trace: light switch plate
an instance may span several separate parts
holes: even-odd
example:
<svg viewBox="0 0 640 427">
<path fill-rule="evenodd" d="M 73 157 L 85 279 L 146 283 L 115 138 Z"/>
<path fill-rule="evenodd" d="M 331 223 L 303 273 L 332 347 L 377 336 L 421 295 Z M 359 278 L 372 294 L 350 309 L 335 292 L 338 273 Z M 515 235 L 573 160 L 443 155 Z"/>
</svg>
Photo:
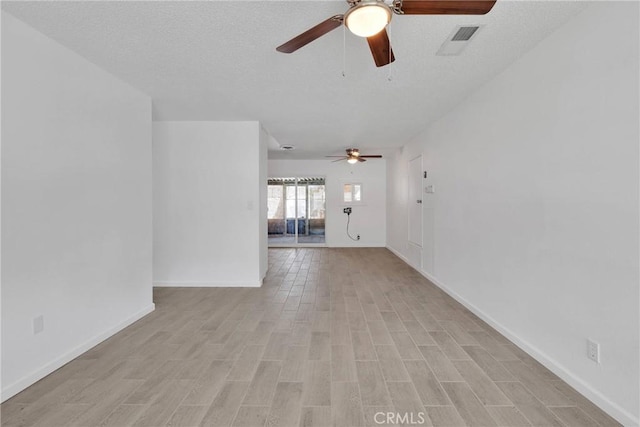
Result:
<svg viewBox="0 0 640 427">
<path fill-rule="evenodd" d="M 33 319 L 33 334 L 35 335 L 40 333 L 43 332 L 44 328 L 44 320 L 42 315 L 38 316 Z"/>
</svg>

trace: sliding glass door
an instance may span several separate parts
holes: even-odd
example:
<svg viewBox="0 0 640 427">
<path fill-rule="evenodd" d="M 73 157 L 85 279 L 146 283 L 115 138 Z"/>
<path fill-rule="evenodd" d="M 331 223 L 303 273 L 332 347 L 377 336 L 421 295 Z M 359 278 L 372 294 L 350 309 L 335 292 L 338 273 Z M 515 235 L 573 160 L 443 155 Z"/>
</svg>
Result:
<svg viewBox="0 0 640 427">
<path fill-rule="evenodd" d="M 325 179 L 318 177 L 292 177 L 290 178 L 268 178 L 268 234 L 270 246 L 290 246 L 316 244 L 325 244 Z"/>
</svg>

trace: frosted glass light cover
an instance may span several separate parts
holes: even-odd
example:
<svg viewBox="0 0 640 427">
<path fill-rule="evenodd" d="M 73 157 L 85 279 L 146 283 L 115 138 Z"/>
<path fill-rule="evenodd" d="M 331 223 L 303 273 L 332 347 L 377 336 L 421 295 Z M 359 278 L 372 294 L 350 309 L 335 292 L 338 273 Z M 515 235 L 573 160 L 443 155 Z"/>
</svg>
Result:
<svg viewBox="0 0 640 427">
<path fill-rule="evenodd" d="M 390 22 L 391 16 L 391 12 L 385 5 L 378 3 L 363 4 L 349 11 L 345 19 L 345 23 L 347 27 L 354 34 L 361 37 L 370 37 L 380 32 Z"/>
</svg>

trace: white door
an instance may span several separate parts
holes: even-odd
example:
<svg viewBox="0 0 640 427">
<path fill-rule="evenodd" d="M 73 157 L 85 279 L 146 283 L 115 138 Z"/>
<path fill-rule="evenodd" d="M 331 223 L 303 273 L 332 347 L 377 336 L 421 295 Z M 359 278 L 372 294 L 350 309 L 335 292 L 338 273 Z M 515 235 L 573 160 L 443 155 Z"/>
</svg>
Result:
<svg viewBox="0 0 640 427">
<path fill-rule="evenodd" d="M 422 247 L 423 243 L 422 222 L 422 208 L 423 204 L 422 193 L 423 172 L 422 167 L 422 156 L 419 156 L 409 161 L 409 177 L 408 181 L 409 187 L 408 212 L 409 217 L 408 222 L 408 238 L 409 242 L 417 246 Z"/>
</svg>

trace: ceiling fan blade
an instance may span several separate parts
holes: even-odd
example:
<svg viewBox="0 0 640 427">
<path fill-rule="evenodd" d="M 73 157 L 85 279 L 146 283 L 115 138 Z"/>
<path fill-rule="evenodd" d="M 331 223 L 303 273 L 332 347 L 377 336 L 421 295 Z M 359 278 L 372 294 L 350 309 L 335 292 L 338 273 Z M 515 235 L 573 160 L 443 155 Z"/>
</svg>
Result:
<svg viewBox="0 0 640 427">
<path fill-rule="evenodd" d="M 336 160 L 331 161 L 333 162 L 336 162 L 341 161 L 347 159 L 347 157 L 343 157 Z"/>
<path fill-rule="evenodd" d="M 327 157 L 334 157 L 347 158 L 347 156 L 324 156 Z"/>
<path fill-rule="evenodd" d="M 358 157 L 363 158 L 381 158 L 384 156 L 380 155 L 361 155 Z"/>
<path fill-rule="evenodd" d="M 335 15 L 310 29 L 297 36 L 276 48 L 277 51 L 284 53 L 291 53 L 297 50 L 320 37 L 341 26 L 343 21 L 343 15 Z"/>
<path fill-rule="evenodd" d="M 362 158 L 362 156 L 360 156 L 357 158 L 358 162 L 366 162 L 366 159 Z"/>
<path fill-rule="evenodd" d="M 390 42 L 385 28 L 381 31 L 373 36 L 367 38 L 368 43 L 374 59 L 376 66 L 379 67 L 389 64 L 395 60 L 390 44 Z"/>
<path fill-rule="evenodd" d="M 401 9 L 404 14 L 409 15 L 439 14 L 466 15 L 482 15 L 488 13 L 492 8 L 497 0 L 402 0 L 402 5 Z"/>
</svg>

